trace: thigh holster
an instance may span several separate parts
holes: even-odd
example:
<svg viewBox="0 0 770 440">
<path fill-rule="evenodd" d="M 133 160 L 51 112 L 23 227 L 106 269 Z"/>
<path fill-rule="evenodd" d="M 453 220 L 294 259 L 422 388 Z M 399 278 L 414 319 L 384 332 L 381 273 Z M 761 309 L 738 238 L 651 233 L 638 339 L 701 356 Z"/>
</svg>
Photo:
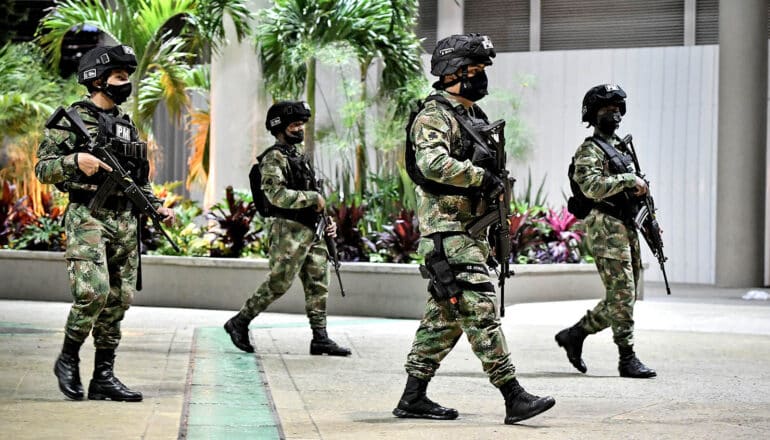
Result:
<svg viewBox="0 0 770 440">
<path fill-rule="evenodd" d="M 425 264 L 419 267 L 422 277 L 429 280 L 428 290 L 435 301 L 449 301 L 455 303 L 461 295 L 463 290 L 485 291 L 494 292 L 494 286 L 490 283 L 473 284 L 467 281 L 457 279 L 456 275 L 460 273 L 479 273 L 489 275 L 486 266 L 482 264 L 464 263 L 454 264 L 450 263 L 444 250 L 443 239 L 454 235 L 463 235 L 463 232 L 450 232 L 448 233 L 435 233 L 428 236 L 434 243 L 434 249 L 425 256 Z"/>
</svg>

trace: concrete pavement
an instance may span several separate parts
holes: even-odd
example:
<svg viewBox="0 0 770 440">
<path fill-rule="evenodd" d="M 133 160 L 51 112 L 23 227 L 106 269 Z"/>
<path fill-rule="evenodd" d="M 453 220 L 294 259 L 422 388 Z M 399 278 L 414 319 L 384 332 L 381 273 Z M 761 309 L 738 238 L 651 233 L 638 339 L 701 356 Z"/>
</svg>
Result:
<svg viewBox="0 0 770 440">
<path fill-rule="evenodd" d="M 133 307 L 123 324 L 124 336 L 116 362 L 116 373 L 126 384 L 145 393 L 143 403 L 67 402 L 58 390 L 51 369 L 62 340 L 68 304 L 0 300 L 0 433 L 10 439 L 113 438 L 171 439 L 176 438 L 399 439 L 496 439 L 500 438 L 591 439 L 769 438 L 770 430 L 770 301 L 744 301 L 739 298 L 747 289 L 717 289 L 698 286 L 675 286 L 673 297 L 666 297 L 659 286 L 648 286 L 647 299 L 636 306 L 636 350 L 642 360 L 659 372 L 654 380 L 621 379 L 617 375 L 617 354 L 608 330 L 587 339 L 584 352 L 589 374 L 575 372 L 553 340 L 554 332 L 573 323 L 596 301 L 579 301 L 521 304 L 507 307 L 503 326 L 520 381 L 530 393 L 553 395 L 558 403 L 548 412 L 514 427 L 501 424 L 505 412 L 501 395 L 488 382 L 467 342 L 463 338 L 445 361 L 429 388 L 429 396 L 443 405 L 458 408 L 460 419 L 446 422 L 396 419 L 390 413 L 402 390 L 406 376 L 402 367 L 419 321 L 332 316 L 329 321 L 329 335 L 354 350 L 350 358 L 308 356 L 310 332 L 304 315 L 264 314 L 251 323 L 252 338 L 259 349 L 255 357 L 231 348 L 220 326 L 234 312 L 226 311 Z M 86 386 L 92 369 L 93 349 L 90 339 L 82 348 L 81 376 Z"/>
</svg>

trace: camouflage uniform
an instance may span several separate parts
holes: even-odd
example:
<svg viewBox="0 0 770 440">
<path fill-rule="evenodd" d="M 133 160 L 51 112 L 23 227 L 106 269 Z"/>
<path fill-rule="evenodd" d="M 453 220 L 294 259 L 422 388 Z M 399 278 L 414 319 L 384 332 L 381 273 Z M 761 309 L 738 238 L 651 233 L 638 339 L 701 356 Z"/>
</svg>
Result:
<svg viewBox="0 0 770 440">
<path fill-rule="evenodd" d="M 133 213 L 126 209 L 99 209 L 91 211 L 85 203 L 70 202 L 65 217 L 67 244 L 65 256 L 74 303 L 70 311 L 65 328 L 65 335 L 73 340 L 82 343 L 91 332 L 94 338 L 94 344 L 97 349 L 113 349 L 118 346 L 121 336 L 120 323 L 132 301 L 136 284 L 138 260 L 137 219 Z M 78 177 L 84 176 L 75 163 L 75 153 L 69 149 L 77 143 L 74 134 L 58 130 L 48 130 L 38 149 L 38 162 L 35 169 L 37 178 L 44 184 L 64 184 L 69 191 L 95 191 L 95 186 L 77 183 Z M 94 138 L 97 134 L 98 114 L 77 105 L 76 110 Z M 144 183 L 142 190 L 157 208 L 161 203 L 153 194 L 149 183 Z M 115 106 L 116 117 L 123 117 L 124 113 Z"/>
<path fill-rule="evenodd" d="M 594 208 L 584 221 L 586 229 L 588 244 L 595 259 L 596 265 L 606 289 L 606 296 L 580 320 L 579 325 L 590 335 L 611 326 L 616 344 L 623 347 L 633 346 L 633 309 L 636 298 L 636 288 L 639 278 L 641 265 L 639 240 L 635 227 L 629 226 L 619 219 Z M 601 200 L 635 187 L 635 177 L 634 173 L 611 174 L 605 152 L 592 141 L 588 140 L 576 150 L 574 179 L 586 196 L 592 199 Z M 628 154 L 618 136 L 606 140 L 622 154 Z M 597 129 L 594 136 L 604 136 Z"/>
<path fill-rule="evenodd" d="M 244 305 L 239 313 L 251 320 L 264 310 L 287 291 L 298 272 L 305 291 L 305 307 L 311 328 L 321 328 L 326 326 L 326 305 L 328 294 L 329 272 L 327 261 L 327 249 L 324 240 L 317 237 L 314 230 L 296 221 L 278 217 L 273 217 L 269 225 L 269 263 L 270 271 L 266 281 L 262 283 Z M 290 173 L 287 157 L 278 149 L 273 149 L 266 154 L 260 162 L 262 188 L 270 203 L 280 208 L 291 209 L 299 209 L 317 206 L 320 194 L 311 190 L 305 191 L 288 189 L 286 176 Z M 302 153 L 298 144 L 286 147 L 294 150 L 297 155 Z"/>
<path fill-rule="evenodd" d="M 405 366 L 408 375 L 430 381 L 443 358 L 451 351 L 464 331 L 492 384 L 499 387 L 515 377 L 515 370 L 509 358 L 509 353 L 495 308 L 494 293 L 484 291 L 464 290 L 456 308 L 447 302 L 428 299 L 424 316 L 417 331 Z M 485 169 L 473 165 L 470 160 L 460 161 L 449 155 L 460 147 L 462 138 L 459 125 L 452 111 L 435 101 L 428 101 L 417 117 L 411 131 L 417 164 L 425 177 L 438 182 L 464 187 L 481 186 Z M 464 232 L 469 223 L 484 211 L 480 205 L 476 212 L 472 212 L 472 202 L 469 197 L 430 194 L 417 187 L 417 212 L 423 237 L 438 232 Z M 462 263 L 485 264 L 490 250 L 485 237 L 473 237 L 463 234 L 444 238 L 443 243 L 447 257 L 451 264 Z M 477 273 L 459 273 L 457 279 L 475 284 L 490 283 L 489 275 Z M 421 255 L 427 255 L 435 245 L 430 238 L 422 238 L 418 250 Z M 449 96 L 446 92 L 440 91 L 443 96 Z"/>
</svg>

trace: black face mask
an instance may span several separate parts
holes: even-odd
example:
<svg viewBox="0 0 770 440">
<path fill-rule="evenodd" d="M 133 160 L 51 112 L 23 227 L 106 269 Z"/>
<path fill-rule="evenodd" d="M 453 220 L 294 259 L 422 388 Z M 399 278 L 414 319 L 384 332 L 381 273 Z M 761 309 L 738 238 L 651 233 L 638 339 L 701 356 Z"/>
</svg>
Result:
<svg viewBox="0 0 770 440">
<path fill-rule="evenodd" d="M 301 143 L 304 139 L 304 130 L 297 130 L 299 131 L 290 132 L 286 132 L 285 139 L 286 140 L 288 144 L 292 145 Z"/>
<path fill-rule="evenodd" d="M 479 100 L 488 94 L 487 88 L 488 86 L 488 79 L 485 71 L 481 71 L 461 82 L 460 90 L 457 95 L 474 102 Z"/>
<path fill-rule="evenodd" d="M 126 101 L 126 100 L 131 94 L 132 90 L 132 86 L 130 82 L 125 83 L 120 85 L 116 85 L 107 83 L 102 89 L 102 92 L 106 94 L 115 104 L 119 105 Z"/>
<path fill-rule="evenodd" d="M 606 134 L 611 135 L 618 129 L 622 118 L 620 112 L 609 112 L 598 116 L 597 123 L 597 127 L 601 132 Z"/>
</svg>

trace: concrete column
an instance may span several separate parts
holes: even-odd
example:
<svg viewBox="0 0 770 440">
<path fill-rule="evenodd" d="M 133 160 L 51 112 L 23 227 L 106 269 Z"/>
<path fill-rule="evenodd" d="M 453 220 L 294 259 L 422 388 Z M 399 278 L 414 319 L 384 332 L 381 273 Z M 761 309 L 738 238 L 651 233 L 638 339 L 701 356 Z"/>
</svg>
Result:
<svg viewBox="0 0 770 440">
<path fill-rule="evenodd" d="M 765 233 L 765 211 L 768 75 L 767 0 L 719 1 L 719 95 L 717 168 L 716 285 L 724 287 L 742 287 L 757 286 L 763 284 Z"/>
<path fill-rule="evenodd" d="M 530 28 L 529 37 L 530 41 L 529 46 L 529 50 L 534 52 L 536 51 L 540 51 L 541 31 L 541 0 L 530 0 Z"/>
<path fill-rule="evenodd" d="M 464 34 L 464 22 L 463 18 L 464 8 L 464 0 L 438 0 L 437 6 L 438 10 L 437 29 L 437 40 L 439 40 L 455 34 Z"/>
<path fill-rule="evenodd" d="M 250 37 L 238 43 L 231 19 L 226 15 L 225 20 L 226 35 L 230 43 L 221 48 L 220 53 L 212 56 L 210 112 L 211 117 L 209 175 L 203 203 L 207 207 L 223 198 L 226 186 L 231 185 L 237 189 L 249 189 L 248 173 L 255 160 L 257 153 L 271 144 L 273 139 L 265 129 L 264 124 L 266 112 L 270 102 L 265 90 L 261 66 Z M 263 0 L 252 1 L 251 11 L 255 11 L 267 6 L 267 1 Z"/>
<path fill-rule="evenodd" d="M 695 45 L 696 39 L 696 0 L 684 0 L 684 46 L 690 46 Z"/>
</svg>

